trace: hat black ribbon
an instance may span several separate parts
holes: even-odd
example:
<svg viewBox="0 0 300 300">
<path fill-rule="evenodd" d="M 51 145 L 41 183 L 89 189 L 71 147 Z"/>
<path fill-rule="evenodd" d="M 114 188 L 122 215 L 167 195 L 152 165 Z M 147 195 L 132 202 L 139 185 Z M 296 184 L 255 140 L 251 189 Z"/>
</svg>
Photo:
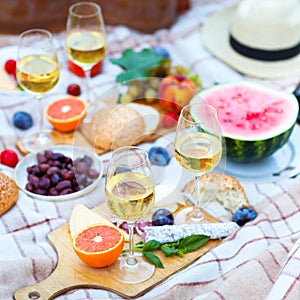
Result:
<svg viewBox="0 0 300 300">
<path fill-rule="evenodd" d="M 282 60 L 294 57 L 300 53 L 300 41 L 297 45 L 290 48 L 279 50 L 264 50 L 253 48 L 247 46 L 242 44 L 238 41 L 231 35 L 230 36 L 230 44 L 233 49 L 239 53 L 250 58 L 266 61 L 275 61 Z"/>
</svg>

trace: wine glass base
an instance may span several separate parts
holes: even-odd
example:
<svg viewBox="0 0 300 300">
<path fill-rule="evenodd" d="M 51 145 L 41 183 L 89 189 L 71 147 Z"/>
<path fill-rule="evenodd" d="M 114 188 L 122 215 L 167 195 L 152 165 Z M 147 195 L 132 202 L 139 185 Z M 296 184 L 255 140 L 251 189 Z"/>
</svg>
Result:
<svg viewBox="0 0 300 300">
<path fill-rule="evenodd" d="M 147 280 L 152 277 L 155 271 L 155 266 L 151 264 L 145 260 L 141 253 L 135 253 L 135 258 L 138 262 L 134 265 L 129 265 L 127 262 L 128 253 L 123 253 L 117 261 L 108 267 L 109 272 L 112 277 L 116 280 L 123 283 L 130 284 L 134 284 L 146 281 Z"/>
<path fill-rule="evenodd" d="M 180 225 L 181 224 L 200 224 L 205 223 L 207 222 L 203 213 L 201 212 L 195 216 L 193 213 L 193 211 L 194 207 L 187 207 L 178 212 L 175 218 L 175 220 L 176 224 Z"/>
<path fill-rule="evenodd" d="M 22 141 L 23 147 L 27 150 L 31 152 L 34 152 L 44 148 L 50 147 L 54 145 L 56 145 L 55 144 L 50 135 L 50 131 L 44 131 L 40 133 L 35 133 L 25 136 L 23 140 Z"/>
</svg>

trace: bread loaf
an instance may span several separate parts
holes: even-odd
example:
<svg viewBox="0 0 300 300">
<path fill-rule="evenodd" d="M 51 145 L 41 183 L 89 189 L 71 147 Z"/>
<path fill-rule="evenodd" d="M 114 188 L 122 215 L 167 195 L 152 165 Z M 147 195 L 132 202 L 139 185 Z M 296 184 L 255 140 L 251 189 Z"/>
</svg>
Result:
<svg viewBox="0 0 300 300">
<path fill-rule="evenodd" d="M 134 145 L 138 140 L 145 132 L 145 124 L 143 118 L 136 110 L 132 108 L 127 105 L 119 105 L 113 111 L 109 108 L 103 108 L 96 112 L 93 117 L 91 121 L 90 127 L 90 131 L 93 144 L 97 147 L 107 150 L 115 149 L 122 146 L 129 145 Z"/>
<path fill-rule="evenodd" d="M 17 185 L 13 179 L 2 173 L 0 173 L 0 216 L 7 212 L 17 201 L 19 193 L 19 190 Z"/>
<path fill-rule="evenodd" d="M 224 174 L 211 172 L 203 175 L 200 178 L 204 193 L 203 202 L 216 201 L 220 203 L 223 207 L 233 213 L 238 209 L 244 207 L 249 207 L 250 205 L 248 199 L 244 190 L 240 183 L 235 177 Z M 191 181 L 185 186 L 184 191 L 193 195 L 195 194 L 194 185 L 196 181 Z"/>
</svg>

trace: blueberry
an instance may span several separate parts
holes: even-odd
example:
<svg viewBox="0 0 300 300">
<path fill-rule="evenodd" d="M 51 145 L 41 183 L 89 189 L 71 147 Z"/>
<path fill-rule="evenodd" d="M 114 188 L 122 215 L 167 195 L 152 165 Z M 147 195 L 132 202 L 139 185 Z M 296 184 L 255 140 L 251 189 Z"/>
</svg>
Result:
<svg viewBox="0 0 300 300">
<path fill-rule="evenodd" d="M 247 208 L 241 208 L 235 211 L 235 212 L 233 216 L 233 221 L 237 223 L 240 226 L 242 226 L 248 222 L 252 221 L 253 220 L 257 217 L 257 213 L 251 208 L 249 207 L 245 207 Z"/>
<path fill-rule="evenodd" d="M 163 57 L 171 59 L 170 58 L 170 54 L 168 50 L 161 46 L 157 46 L 153 49 L 155 53 Z"/>
<path fill-rule="evenodd" d="M 153 165 L 164 166 L 168 165 L 169 161 L 170 161 L 170 157 L 167 151 L 163 147 L 155 146 L 157 147 L 152 147 L 149 151 L 149 157 L 150 161 Z"/>
<path fill-rule="evenodd" d="M 13 122 L 14 126 L 20 129 L 25 130 L 31 128 L 33 124 L 33 120 L 31 116 L 31 115 L 26 112 L 22 111 L 18 112 L 16 112 L 13 116 Z"/>
<path fill-rule="evenodd" d="M 152 216 L 152 225 L 155 226 L 172 225 L 174 224 L 174 217 L 172 213 L 169 210 L 165 209 L 157 209 Z"/>
</svg>

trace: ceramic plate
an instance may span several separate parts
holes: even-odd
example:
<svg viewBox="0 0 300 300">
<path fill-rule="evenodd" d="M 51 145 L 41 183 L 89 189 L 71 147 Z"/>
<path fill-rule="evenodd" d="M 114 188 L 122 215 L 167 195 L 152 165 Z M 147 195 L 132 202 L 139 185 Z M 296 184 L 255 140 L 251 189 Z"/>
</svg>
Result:
<svg viewBox="0 0 300 300">
<path fill-rule="evenodd" d="M 92 167 L 98 171 L 99 175 L 93 182 L 93 183 L 80 191 L 65 195 L 59 196 L 48 196 L 40 195 L 27 191 L 25 187 L 28 181 L 27 178 L 27 167 L 31 166 L 37 163 L 37 152 L 41 153 L 45 150 L 40 150 L 34 153 L 32 153 L 24 157 L 17 165 L 15 169 L 15 175 L 14 173 L 15 180 L 20 189 L 28 195 L 33 198 L 48 201 L 61 201 L 68 200 L 84 196 L 92 191 L 99 183 L 102 177 L 103 171 L 103 167 L 102 163 L 97 154 L 91 151 L 84 148 L 73 146 L 65 146 L 56 146 L 47 148 L 54 152 L 58 152 L 70 157 L 74 160 L 78 157 L 82 157 L 86 155 L 90 156 L 93 160 L 93 164 Z"/>
<path fill-rule="evenodd" d="M 240 164 L 232 162 L 227 160 L 225 173 L 233 176 L 242 181 L 261 182 L 274 182 L 284 178 L 292 177 L 296 175 L 300 172 L 300 129 L 298 125 L 296 125 L 288 142 L 280 149 L 271 156 L 260 161 L 255 163 L 244 164 Z"/>
</svg>

